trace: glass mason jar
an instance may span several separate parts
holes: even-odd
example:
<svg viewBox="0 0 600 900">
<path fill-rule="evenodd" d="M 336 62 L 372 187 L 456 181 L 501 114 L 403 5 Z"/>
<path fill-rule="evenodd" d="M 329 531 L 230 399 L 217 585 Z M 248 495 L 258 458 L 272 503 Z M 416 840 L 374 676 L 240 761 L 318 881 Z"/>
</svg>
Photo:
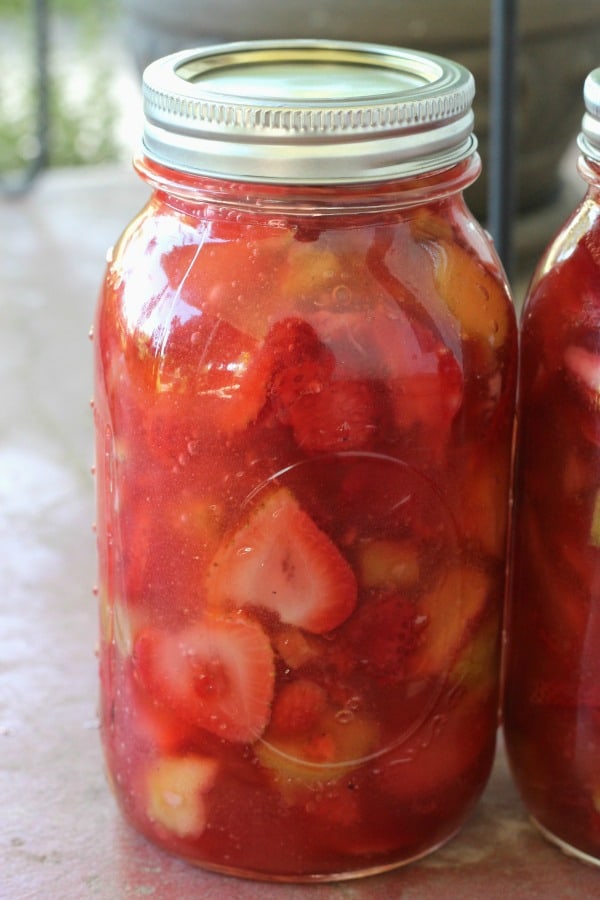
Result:
<svg viewBox="0 0 600 900">
<path fill-rule="evenodd" d="M 386 47 L 312 41 L 272 41 L 204 48 L 160 59 L 145 72 L 145 134 L 136 170 L 154 188 L 150 199 L 112 251 L 95 323 L 101 706 L 102 738 L 112 785 L 126 816 L 141 832 L 165 848 L 205 867 L 237 875 L 277 880 L 338 879 L 381 871 L 417 858 L 453 836 L 473 807 L 489 776 L 497 732 L 499 631 L 504 588 L 506 526 L 516 362 L 516 325 L 504 275 L 489 241 L 464 204 L 462 191 L 480 172 L 472 124 L 473 81 L 468 71 L 442 58 Z"/>
<path fill-rule="evenodd" d="M 579 139 L 579 172 L 589 184 L 586 195 L 542 257 L 533 278 L 522 314 L 522 357 L 519 390 L 514 549 L 505 700 L 505 732 L 510 761 L 519 789 L 535 822 L 546 835 L 566 851 L 600 863 L 600 258 L 600 72 L 598 68 L 585 80 L 584 95 L 587 109 Z"/>
</svg>

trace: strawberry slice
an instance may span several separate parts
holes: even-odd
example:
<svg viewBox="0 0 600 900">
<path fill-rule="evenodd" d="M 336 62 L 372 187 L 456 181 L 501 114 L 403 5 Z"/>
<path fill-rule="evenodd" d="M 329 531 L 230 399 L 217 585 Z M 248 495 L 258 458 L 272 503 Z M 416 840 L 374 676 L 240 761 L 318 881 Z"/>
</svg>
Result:
<svg viewBox="0 0 600 900">
<path fill-rule="evenodd" d="M 263 731 L 269 718 L 274 688 L 274 659 L 269 640 L 260 625 L 239 615 L 207 619 L 182 631 L 165 633 L 149 628 L 139 635 L 134 646 L 133 657 L 136 674 L 143 688 L 159 703 L 170 708 L 184 720 L 230 741 L 243 743 L 255 740 Z"/>
<path fill-rule="evenodd" d="M 292 299 L 290 295 L 282 295 L 278 282 L 278 274 L 291 245 L 292 235 L 289 230 L 260 223 L 227 223 L 214 221 L 210 226 L 209 233 L 184 235 L 185 243 L 173 247 L 161 256 L 161 267 L 168 278 L 170 290 L 177 292 L 188 307 L 201 309 L 206 313 L 219 316 L 241 331 L 259 340 L 265 337 L 272 316 L 280 312 L 283 303 Z"/>
<path fill-rule="evenodd" d="M 423 642 L 427 621 L 415 602 L 409 600 L 397 591 L 372 591 L 363 603 L 353 618 L 344 629 L 344 639 L 348 642 L 358 666 L 371 677 L 391 682 L 398 682 L 406 678 L 409 662 Z"/>
<path fill-rule="evenodd" d="M 291 492 L 285 488 L 276 488 L 252 510 L 248 519 L 218 551 L 209 570 L 207 585 L 208 603 L 215 607 L 230 609 L 253 607 L 267 609 L 277 614 L 283 623 L 294 625 L 316 634 L 328 632 L 344 622 L 356 607 L 357 585 L 353 571 L 334 543 L 301 507 Z"/>
<path fill-rule="evenodd" d="M 317 333 L 324 344 L 332 350 L 336 359 L 336 374 L 342 385 L 360 383 L 365 386 L 384 382 L 388 393 L 395 425 L 402 433 L 416 429 L 425 433 L 429 442 L 444 447 L 453 421 L 463 403 L 463 372 L 457 360 L 460 347 L 455 336 L 447 335 L 448 345 L 422 323 L 408 318 L 396 308 L 377 307 L 369 316 L 358 312 L 333 313 L 322 310 L 311 319 Z M 363 423 L 372 425 L 374 392 L 371 387 L 371 400 L 363 395 Z M 361 435 L 356 422 L 353 428 Z"/>
<path fill-rule="evenodd" d="M 310 453 L 335 452 L 346 450 L 365 449 L 370 445 L 377 432 L 377 420 L 374 391 L 368 383 L 359 381 L 338 381 L 325 386 L 320 392 L 300 397 L 289 410 L 288 414 L 296 442 L 301 448 Z"/>
<path fill-rule="evenodd" d="M 463 377 L 460 366 L 451 352 L 443 347 L 423 357 L 421 369 L 406 377 L 402 376 L 391 381 L 391 401 L 396 425 L 403 432 L 415 427 L 420 428 L 427 434 L 436 436 L 438 441 L 445 443 L 451 428 L 453 421 L 461 406 L 463 397 Z"/>
<path fill-rule="evenodd" d="M 270 359 L 271 371 L 270 394 L 277 408 L 284 415 L 285 409 L 305 394 L 319 393 L 325 383 L 329 382 L 335 366 L 335 360 L 331 351 L 321 342 L 314 329 L 308 322 L 296 317 L 288 317 L 275 323 L 266 336 L 263 353 Z"/>
<path fill-rule="evenodd" d="M 267 390 L 270 371 L 259 351 L 261 346 L 253 337 L 238 330 L 223 319 L 207 314 L 190 318 L 182 324 L 174 314 L 163 343 L 146 349 L 137 365 L 139 381 L 149 386 L 140 395 L 144 405 L 139 414 L 151 456 L 174 463 L 184 454 L 188 445 L 220 441 L 223 434 L 233 436 L 244 430 L 257 419 L 267 399 Z"/>
<path fill-rule="evenodd" d="M 274 702 L 270 725 L 271 733 L 283 736 L 304 734 L 312 731 L 318 727 L 320 719 L 327 707 L 328 702 L 325 690 L 312 680 L 305 678 L 299 678 L 287 684 L 283 685 L 277 694 Z"/>
</svg>

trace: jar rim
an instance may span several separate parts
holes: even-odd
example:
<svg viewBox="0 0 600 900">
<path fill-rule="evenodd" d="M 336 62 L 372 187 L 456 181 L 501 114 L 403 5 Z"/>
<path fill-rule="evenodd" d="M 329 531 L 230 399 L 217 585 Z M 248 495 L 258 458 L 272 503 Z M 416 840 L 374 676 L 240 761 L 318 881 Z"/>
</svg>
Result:
<svg viewBox="0 0 600 900">
<path fill-rule="evenodd" d="M 386 45 L 342 41 L 295 39 L 235 42 L 185 50 L 154 61 L 146 68 L 143 78 L 144 119 L 143 152 L 154 161 L 188 172 L 214 177 L 267 183 L 326 184 L 378 181 L 416 175 L 455 164 L 476 152 L 472 106 L 475 89 L 473 75 L 462 65 L 434 54 Z"/>
</svg>

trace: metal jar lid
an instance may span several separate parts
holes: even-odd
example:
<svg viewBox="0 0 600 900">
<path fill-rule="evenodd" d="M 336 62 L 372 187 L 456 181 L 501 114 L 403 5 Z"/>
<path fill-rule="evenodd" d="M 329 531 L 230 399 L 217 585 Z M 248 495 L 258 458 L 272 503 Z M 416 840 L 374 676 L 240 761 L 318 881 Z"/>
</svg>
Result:
<svg viewBox="0 0 600 900">
<path fill-rule="evenodd" d="M 600 67 L 592 71 L 587 77 L 584 84 L 584 99 L 586 111 L 583 117 L 581 129 L 578 140 L 579 147 L 583 154 L 596 162 L 600 162 Z"/>
<path fill-rule="evenodd" d="M 143 73 L 144 115 L 143 152 L 153 161 L 184 172 L 242 181 L 297 184 L 329 184 L 389 180 L 448 167 L 473 154 L 477 145 L 472 132 L 474 83 L 471 73 L 458 63 L 431 54 L 383 45 L 299 39 L 229 43 L 175 53 L 151 63 Z"/>
</svg>

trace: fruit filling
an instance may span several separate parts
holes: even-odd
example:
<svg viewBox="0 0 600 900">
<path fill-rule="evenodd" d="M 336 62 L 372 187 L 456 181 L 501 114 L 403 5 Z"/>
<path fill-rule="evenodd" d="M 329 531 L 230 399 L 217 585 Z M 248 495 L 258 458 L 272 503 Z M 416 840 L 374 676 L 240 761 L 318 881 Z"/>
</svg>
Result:
<svg viewBox="0 0 600 900">
<path fill-rule="evenodd" d="M 353 216 L 303 222 L 224 211 L 203 222 L 157 198 L 116 248 L 96 323 L 99 535 L 101 618 L 102 735 L 108 767 L 120 804 L 139 829 L 162 846 L 210 868 L 287 879 L 383 869 L 421 855 L 456 831 L 484 785 L 493 755 L 496 725 L 498 629 L 502 602 L 514 369 L 514 322 L 502 278 L 494 266 L 477 261 L 451 201 L 441 201 L 419 216 L 404 210 L 374 225 L 370 215 L 359 229 Z"/>
<path fill-rule="evenodd" d="M 573 228 L 559 236 L 560 243 L 532 288 L 523 320 L 523 355 L 517 468 L 514 565 L 504 719 L 511 765 L 524 800 L 535 819 L 564 844 L 599 861 L 600 857 L 600 810 L 597 797 L 600 784 L 600 617 L 598 609 L 598 575 L 600 563 L 600 350 L 598 339 L 600 300 L 600 222 L 595 204 L 585 203 L 573 221 Z"/>
</svg>

